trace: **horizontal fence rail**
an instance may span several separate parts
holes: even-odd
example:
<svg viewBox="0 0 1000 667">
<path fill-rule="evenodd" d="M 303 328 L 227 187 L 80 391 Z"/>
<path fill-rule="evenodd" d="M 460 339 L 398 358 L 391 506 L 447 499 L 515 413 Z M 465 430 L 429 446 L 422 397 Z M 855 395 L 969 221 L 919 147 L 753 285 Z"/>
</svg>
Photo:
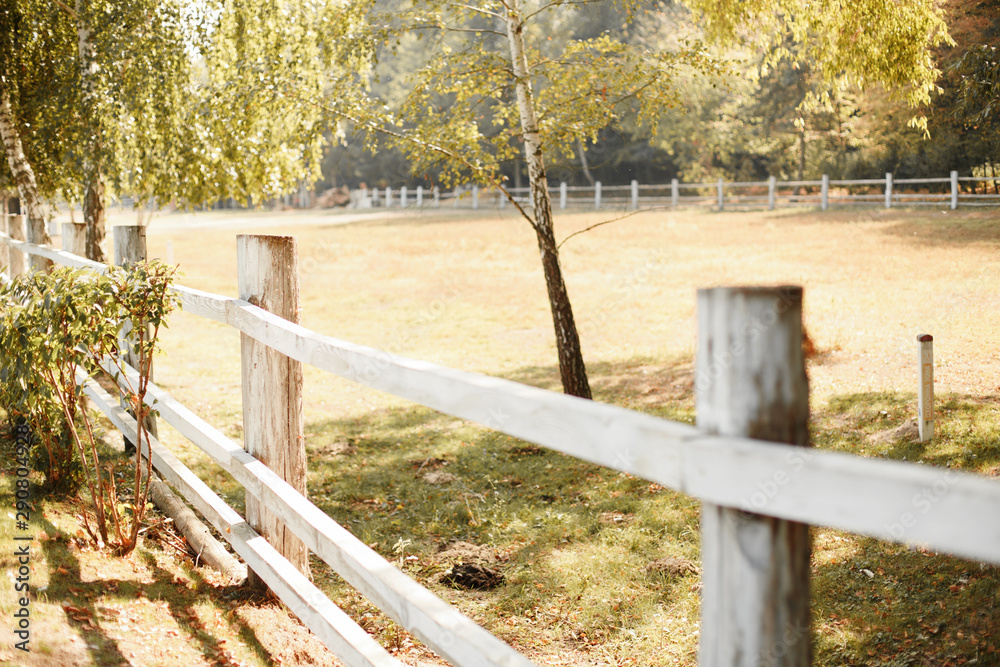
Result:
<svg viewBox="0 0 1000 667">
<path fill-rule="evenodd" d="M 488 376 L 409 359 L 311 331 L 242 300 L 175 285 L 183 310 L 228 326 L 294 360 L 424 406 L 593 463 L 655 482 L 713 505 L 925 547 L 984 562 L 1000 564 L 1000 522 L 985 520 L 1000 510 L 1000 484 L 984 476 L 918 464 L 872 459 L 737 436 L 713 435 L 689 425 Z M 528 665 L 532 663 L 385 560 L 254 457 L 152 383 L 146 400 L 165 420 L 221 466 L 281 520 L 312 551 L 387 614 L 445 658 L 457 665 Z M 231 541 L 235 549 L 296 614 L 349 665 L 398 664 L 326 597 L 154 438 L 148 453 L 156 468 Z M 108 267 L 74 255 L 0 234 L 0 242 L 14 250 L 62 264 L 104 272 Z M 92 381 L 85 391 L 127 437 L 135 437 L 135 421 Z M 773 197 L 777 186 L 773 180 L 756 197 Z M 711 190 L 719 197 L 721 184 L 686 184 Z M 760 189 L 760 183 L 739 184 L 739 188 Z M 675 182 L 671 196 L 682 188 Z"/>
</svg>

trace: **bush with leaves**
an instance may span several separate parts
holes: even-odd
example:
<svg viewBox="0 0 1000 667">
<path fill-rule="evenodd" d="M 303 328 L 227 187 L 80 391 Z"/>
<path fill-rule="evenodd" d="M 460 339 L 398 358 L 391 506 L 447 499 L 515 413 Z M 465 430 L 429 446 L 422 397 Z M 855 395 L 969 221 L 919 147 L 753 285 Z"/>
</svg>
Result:
<svg viewBox="0 0 1000 667">
<path fill-rule="evenodd" d="M 146 510 L 150 461 L 136 455 L 132 502 L 120 503 L 114 475 L 101 463 L 94 421 L 83 407 L 83 378 L 100 373 L 101 362 L 109 359 L 119 378 L 127 378 L 118 351 L 125 344 L 131 349 L 139 375 L 138 381 L 122 380 L 124 401 L 138 421 L 138 442 L 149 445 L 144 424 L 151 411 L 143 402 L 148 384 L 153 353 L 167 314 L 176 306 L 177 299 L 169 290 L 174 271 L 157 261 L 110 268 L 103 274 L 68 268 L 24 275 L 0 289 L 0 408 L 31 425 L 37 442 L 45 451 L 47 485 L 54 487 L 63 480 L 75 479 L 78 468 L 90 495 L 97 533 L 92 528 L 86 511 L 83 515 L 84 528 L 95 543 L 125 555 L 134 549 Z"/>
</svg>

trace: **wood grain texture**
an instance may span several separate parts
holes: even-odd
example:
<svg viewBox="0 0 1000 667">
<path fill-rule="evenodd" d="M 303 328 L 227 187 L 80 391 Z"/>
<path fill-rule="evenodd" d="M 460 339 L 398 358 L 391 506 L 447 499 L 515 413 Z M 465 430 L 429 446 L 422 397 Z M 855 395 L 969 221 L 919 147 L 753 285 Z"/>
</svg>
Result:
<svg viewBox="0 0 1000 667">
<path fill-rule="evenodd" d="M 10 271 L 9 275 L 13 278 L 24 273 L 28 264 L 27 260 L 27 256 L 24 251 L 25 239 L 24 216 L 20 215 L 10 215 L 7 219 L 8 224 L 6 232 L 7 236 L 7 244 L 10 249 Z"/>
<path fill-rule="evenodd" d="M 244 446 L 248 452 L 275 472 L 302 496 L 306 495 L 306 459 L 303 417 L 303 373 L 301 363 L 244 334 L 241 338 L 241 354 Z M 299 295 L 297 250 L 294 238 L 285 236 L 238 235 L 237 242 L 238 287 L 241 298 L 287 321 L 297 323 L 299 316 Z M 305 575 L 309 572 L 308 551 L 304 543 L 253 493 L 246 495 L 247 521 Z"/>
<path fill-rule="evenodd" d="M 148 396 L 150 405 L 158 410 L 162 418 L 210 456 L 252 494 L 259 498 L 277 515 L 321 558 L 358 590 L 403 627 L 417 636 L 439 654 L 455 664 L 477 666 L 526 666 L 532 663 L 396 568 L 292 488 L 267 467 L 158 387 L 151 385 Z"/>
<path fill-rule="evenodd" d="M 61 249 L 66 252 L 85 258 L 86 250 L 86 223 L 62 223 L 61 245 Z"/>
<path fill-rule="evenodd" d="M 701 523 L 703 569 L 699 664 L 703 667 L 803 667 L 811 663 L 809 591 L 810 542 L 808 525 L 704 502 Z M 801 288 L 717 288 L 698 291 L 699 342 L 696 363 L 696 406 L 698 426 L 708 433 L 748 437 L 803 446 L 808 444 L 809 392 L 802 347 Z M 764 491 L 778 488 L 790 473 L 776 474 Z M 766 511 L 766 496 L 759 509 Z"/>
<path fill-rule="evenodd" d="M 401 667 L 402 663 L 393 658 L 369 635 L 285 559 L 239 515 L 170 452 L 155 439 L 151 439 L 148 448 L 143 444 L 143 454 L 152 457 L 154 467 L 198 509 L 233 546 L 238 553 L 297 616 L 308 627 L 347 665 L 354 667 Z M 136 421 L 95 382 L 81 375 L 78 379 L 83 383 L 85 392 L 99 409 L 128 437 L 136 438 Z"/>
</svg>

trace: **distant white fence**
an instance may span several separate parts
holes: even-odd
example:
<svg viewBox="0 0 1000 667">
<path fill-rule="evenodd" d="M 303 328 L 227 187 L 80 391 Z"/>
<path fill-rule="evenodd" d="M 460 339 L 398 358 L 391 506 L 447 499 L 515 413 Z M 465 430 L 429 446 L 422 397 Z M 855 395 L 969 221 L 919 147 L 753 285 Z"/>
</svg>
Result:
<svg viewBox="0 0 1000 667">
<path fill-rule="evenodd" d="M 783 665 L 806 665 L 809 660 L 808 524 L 826 526 L 1000 564 L 1000 484 L 984 476 L 923 465 L 873 459 L 808 448 L 808 397 L 801 346 L 801 289 L 707 289 L 699 292 L 699 344 L 695 378 L 699 428 L 500 379 L 408 359 L 313 332 L 250 303 L 259 297 L 231 298 L 177 286 L 184 310 L 241 331 L 244 342 L 264 346 L 284 357 L 568 455 L 660 484 L 702 499 L 703 608 L 700 663 L 706 667 L 773 663 L 764 656 L 784 656 Z M 312 551 L 394 620 L 451 663 L 462 666 L 519 666 L 533 663 L 404 574 L 324 513 L 279 475 L 162 390 L 151 385 L 147 401 L 169 423 L 228 472 Z M 258 576 L 348 665 L 400 665 L 290 563 L 287 558 L 154 438 L 147 453 L 161 474 L 222 533 Z M 22 254 L 101 272 L 107 267 L 69 253 L 20 240 L 0 228 L 0 243 L 25 271 Z M 136 422 L 94 382 L 87 382 L 87 395 L 134 442 Z M 284 391 L 249 392 L 244 368 L 244 415 L 270 409 Z M 240 292 L 270 261 L 240 250 Z M 295 246 L 289 237 L 241 236 L 241 247 Z M 115 235 L 137 234 L 140 228 L 115 227 Z M 297 284 L 297 276 L 285 275 L 286 282 Z M 295 442 L 276 443 L 292 451 Z"/>
<path fill-rule="evenodd" d="M 604 185 L 598 181 L 592 186 L 570 186 L 563 182 L 552 186 L 553 206 L 561 210 L 644 209 L 659 208 L 708 207 L 716 210 L 800 206 L 818 206 L 822 211 L 834 206 L 934 206 L 953 209 L 968 206 L 1000 206 L 1000 194 L 978 193 L 974 191 L 976 184 L 984 183 L 984 190 L 1000 185 L 1000 177 L 960 177 L 954 170 L 948 178 L 894 179 L 890 172 L 882 179 L 832 180 L 825 174 L 820 180 L 778 181 L 774 176 L 765 181 L 681 183 L 675 178 L 668 184 L 642 184 L 634 180 L 628 185 Z M 387 208 L 505 208 L 510 203 L 499 189 L 466 184 L 449 191 L 433 188 L 388 187 L 362 190 L 363 205 Z M 529 187 L 507 189 L 520 205 L 530 207 L 532 203 Z"/>
</svg>

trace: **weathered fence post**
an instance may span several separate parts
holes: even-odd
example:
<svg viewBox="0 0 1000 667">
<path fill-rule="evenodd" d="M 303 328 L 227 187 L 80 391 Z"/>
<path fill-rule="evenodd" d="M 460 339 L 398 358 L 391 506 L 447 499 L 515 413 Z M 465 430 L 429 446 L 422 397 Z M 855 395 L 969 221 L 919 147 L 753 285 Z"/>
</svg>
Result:
<svg viewBox="0 0 1000 667">
<path fill-rule="evenodd" d="M 638 210 L 638 204 L 639 194 L 638 181 L 633 179 L 631 182 L 631 210 Z"/>
<path fill-rule="evenodd" d="M 438 186 L 434 186 L 432 191 L 433 201 L 434 208 L 440 208 L 440 189 Z"/>
<path fill-rule="evenodd" d="M 677 178 L 673 178 L 671 181 L 671 205 L 674 209 L 678 208 L 679 202 L 679 183 Z"/>
<path fill-rule="evenodd" d="M 21 251 L 11 248 L 10 251 L 10 276 L 12 279 L 19 275 L 25 273 L 27 264 L 27 255 Z M 25 242 L 24 215 L 11 215 L 7 217 L 8 225 L 8 234 L 14 240 Z"/>
<path fill-rule="evenodd" d="M 241 333 L 244 448 L 302 494 L 306 494 L 306 463 L 303 422 L 302 364 Z M 299 323 L 298 255 L 294 238 L 285 236 L 239 235 L 237 239 L 238 287 L 240 298 L 289 321 Z M 308 549 L 285 525 L 248 492 L 246 496 L 247 522 L 297 568 L 308 576 Z M 264 583 L 253 573 L 247 580 L 251 586 L 261 588 Z"/>
<path fill-rule="evenodd" d="M 821 184 L 821 210 L 825 211 L 828 210 L 829 184 L 829 177 L 827 174 L 823 174 Z"/>
<path fill-rule="evenodd" d="M 26 223 L 27 241 L 31 244 L 44 245 L 47 236 L 45 226 L 45 220 L 30 216 L 25 217 Z M 50 270 L 54 265 L 53 261 L 38 255 L 33 255 L 30 259 L 30 265 L 34 270 L 42 272 Z"/>
<path fill-rule="evenodd" d="M 400 194 L 400 203 L 401 201 L 400 207 L 404 209 L 408 206 L 408 189 L 405 185 L 401 187 Z"/>
<path fill-rule="evenodd" d="M 115 266 L 124 266 L 128 264 L 142 262 L 147 259 L 146 230 L 145 226 L 116 226 L 112 228 L 113 238 L 113 262 Z M 126 363 L 139 371 L 139 360 L 137 352 L 128 341 L 130 332 L 123 330 L 123 336 L 120 340 L 120 353 Z M 144 421 L 144 425 L 148 434 L 154 438 L 158 437 L 158 430 L 155 416 L 151 414 Z M 149 379 L 153 380 L 153 369 L 151 363 L 149 371 Z M 136 446 L 126 438 L 126 445 Z M 122 407 L 129 407 L 123 398 Z M 85 236 L 86 226 L 80 225 L 84 230 Z"/>
<path fill-rule="evenodd" d="M 885 208 L 889 210 L 892 206 L 892 203 L 893 177 L 891 172 L 886 172 L 885 191 Z"/>
<path fill-rule="evenodd" d="M 560 182 L 560 209 L 562 210 L 566 209 L 567 205 L 567 182 Z"/>
<path fill-rule="evenodd" d="M 602 185 L 600 181 L 595 181 L 594 188 L 594 204 L 595 210 L 600 210 L 601 206 L 602 189 Z"/>
<path fill-rule="evenodd" d="M 389 185 L 385 189 L 385 208 L 388 209 L 392 206 L 392 189 Z"/>
<path fill-rule="evenodd" d="M 5 242 L 0 242 L 0 272 L 9 278 L 13 278 L 10 269 L 11 248 Z M 5 213 L 0 213 L 0 233 L 8 234 L 8 215 Z"/>
<path fill-rule="evenodd" d="M 928 334 L 921 334 L 917 336 L 918 346 L 918 369 L 919 377 L 918 400 L 918 433 L 920 442 L 925 442 L 933 439 L 934 429 L 934 410 L 933 405 L 934 401 L 933 358 L 933 337 Z"/>
<path fill-rule="evenodd" d="M 423 186 L 418 184 L 416 191 L 416 207 L 421 208 L 423 204 Z"/>
<path fill-rule="evenodd" d="M 958 187 L 958 172 L 953 170 L 950 174 L 951 196 L 951 201 L 950 208 L 953 210 L 957 209 L 958 205 L 959 188 Z"/>
<path fill-rule="evenodd" d="M 772 175 L 768 180 L 768 210 L 775 210 L 776 198 L 776 177 Z"/>
<path fill-rule="evenodd" d="M 472 190 L 472 209 L 479 209 L 479 189 L 478 185 L 473 185 Z"/>
<path fill-rule="evenodd" d="M 701 513 L 703 580 L 699 667 L 798 667 L 810 664 L 809 591 L 810 549 L 808 525 L 705 503 Z M 720 435 L 741 436 L 805 446 L 808 442 L 808 390 L 802 346 L 802 289 L 798 287 L 765 288 L 741 287 L 699 290 L 698 296 L 698 321 L 699 341 L 696 365 L 696 406 L 698 428 Z M 792 456 L 787 470 L 776 470 L 759 484 L 775 495 L 797 470 Z M 766 513 L 766 493 L 763 502 L 748 501 L 745 508 Z"/>
<path fill-rule="evenodd" d="M 717 182 L 717 196 L 718 210 L 723 212 L 724 208 L 724 183 L 723 178 L 720 177 Z"/>
<path fill-rule="evenodd" d="M 82 257 L 86 256 L 86 223 L 62 223 L 62 229 L 61 248 L 65 251 Z"/>
</svg>

